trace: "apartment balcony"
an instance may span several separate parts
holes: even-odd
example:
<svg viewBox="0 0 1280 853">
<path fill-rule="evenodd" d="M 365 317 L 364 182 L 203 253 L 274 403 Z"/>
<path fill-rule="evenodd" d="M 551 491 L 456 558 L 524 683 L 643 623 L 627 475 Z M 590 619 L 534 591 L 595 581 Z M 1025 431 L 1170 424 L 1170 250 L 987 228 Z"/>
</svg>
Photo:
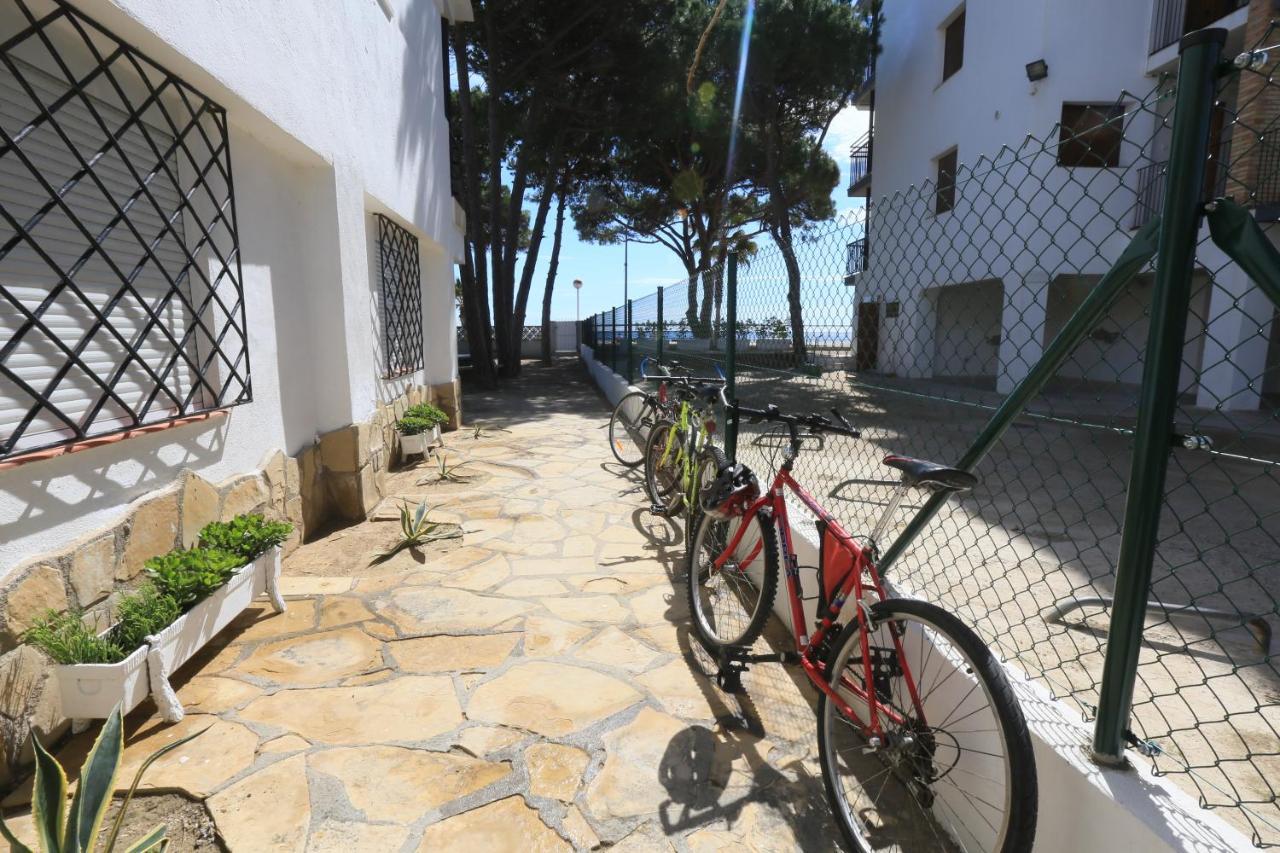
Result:
<svg viewBox="0 0 1280 853">
<path fill-rule="evenodd" d="M 1227 16 L 1248 6 L 1248 0 L 1155 0 L 1150 38 L 1149 53 L 1153 55 L 1176 42 L 1186 33 L 1216 24 Z"/>
<path fill-rule="evenodd" d="M 851 197 L 863 192 L 870 193 L 873 138 L 872 131 L 869 131 L 851 146 L 850 175 L 850 181 L 847 194 Z"/>
<path fill-rule="evenodd" d="M 874 56 L 868 60 L 864 69 L 863 81 L 855 95 L 852 102 L 855 107 L 861 109 L 871 109 L 874 105 L 874 90 L 876 66 Z"/>
<path fill-rule="evenodd" d="M 844 280 L 846 285 L 852 285 L 858 275 L 867 270 L 869 255 L 869 244 L 865 236 L 847 244 L 846 272 Z"/>
</svg>

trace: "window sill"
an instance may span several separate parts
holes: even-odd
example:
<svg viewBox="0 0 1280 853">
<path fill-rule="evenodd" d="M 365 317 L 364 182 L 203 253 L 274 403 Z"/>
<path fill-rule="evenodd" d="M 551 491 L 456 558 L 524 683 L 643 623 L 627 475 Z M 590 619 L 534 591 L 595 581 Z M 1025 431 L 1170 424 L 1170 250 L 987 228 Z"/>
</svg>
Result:
<svg viewBox="0 0 1280 853">
<path fill-rule="evenodd" d="M 178 418 L 127 429 L 117 432 L 73 442 L 55 447 L 21 453 L 0 461 L 0 472 L 35 462 L 50 459 L 119 442 L 127 439 L 164 431 L 198 422 L 219 420 L 227 416 L 229 408 L 222 408 Z"/>
</svg>

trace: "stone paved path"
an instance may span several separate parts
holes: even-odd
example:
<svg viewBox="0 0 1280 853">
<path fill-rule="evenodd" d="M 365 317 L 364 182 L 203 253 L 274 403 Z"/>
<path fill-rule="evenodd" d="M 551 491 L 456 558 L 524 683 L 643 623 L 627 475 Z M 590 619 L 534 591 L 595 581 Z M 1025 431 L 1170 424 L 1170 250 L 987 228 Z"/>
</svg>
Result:
<svg viewBox="0 0 1280 853">
<path fill-rule="evenodd" d="M 147 788 L 184 791 L 205 801 L 231 850 L 583 851 L 611 845 L 615 851 L 819 850 L 832 848 L 834 835 L 814 757 L 812 701 L 780 666 L 757 667 L 747 675 L 748 696 L 741 701 L 717 691 L 688 647 L 678 528 L 646 514 L 638 475 L 613 463 L 603 435 L 609 411 L 575 362 L 548 369 L 531 366 L 526 380 L 496 394 L 467 393 L 467 420 L 510 430 L 447 435 L 446 454 L 476 478 L 464 484 L 420 485 L 433 469 L 423 465 L 391 476 L 392 494 L 443 505 L 433 516 L 462 523 L 461 546 L 434 555 L 408 552 L 370 570 L 368 558 L 395 539 L 395 521 L 371 521 L 310 544 L 286 561 L 287 614 L 255 609 L 182 673 L 187 719 L 170 727 L 153 718 L 134 725 L 127 755 L 131 763 L 184 732 L 212 728 L 150 769 Z"/>
</svg>

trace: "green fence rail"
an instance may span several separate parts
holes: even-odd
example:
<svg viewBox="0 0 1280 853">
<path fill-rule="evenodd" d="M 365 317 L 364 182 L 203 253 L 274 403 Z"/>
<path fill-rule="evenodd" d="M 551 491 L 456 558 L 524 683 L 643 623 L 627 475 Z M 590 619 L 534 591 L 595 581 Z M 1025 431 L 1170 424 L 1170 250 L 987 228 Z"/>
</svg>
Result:
<svg viewBox="0 0 1280 853">
<path fill-rule="evenodd" d="M 898 537 L 883 554 L 890 580 L 902 591 L 946 606 L 977 629 L 999 655 L 1093 720 L 1098 760 L 1147 760 L 1263 845 L 1280 844 L 1280 669 L 1270 643 L 1280 612 L 1280 257 L 1274 245 L 1280 216 L 1280 98 L 1274 61 L 1260 49 L 1280 40 L 1274 28 L 1233 63 L 1220 63 L 1221 32 L 1205 31 L 1184 41 L 1178 78 L 1161 78 L 1147 94 L 1122 93 L 1092 128 L 1053 129 L 960 167 L 952 180 L 882 195 L 801 232 L 792 246 L 773 243 L 583 322 L 583 338 L 596 358 L 630 379 L 643 356 L 725 371 L 736 398 L 814 412 L 838 407 L 863 431 L 862 439 L 813 438 L 796 472 L 853 531 L 870 529 L 896 481 L 879 461 L 887 453 L 906 453 L 971 468 L 982 480 L 972 493 L 902 507 Z M 759 471 L 772 471 L 785 442 L 773 430 L 727 423 L 726 450 Z"/>
</svg>

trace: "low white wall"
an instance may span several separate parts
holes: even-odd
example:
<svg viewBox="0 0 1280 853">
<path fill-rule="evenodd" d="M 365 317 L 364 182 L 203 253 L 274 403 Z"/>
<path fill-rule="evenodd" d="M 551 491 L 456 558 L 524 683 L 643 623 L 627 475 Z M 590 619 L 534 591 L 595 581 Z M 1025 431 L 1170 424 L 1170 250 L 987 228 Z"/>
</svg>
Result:
<svg viewBox="0 0 1280 853">
<path fill-rule="evenodd" d="M 1039 818 L 1035 853 L 1079 853 L 1083 851 L 1193 851 L 1198 852 L 1254 850 L 1248 839 L 1216 817 L 1166 779 L 1154 776 L 1144 767 L 1122 769 L 1101 767 L 1090 759 L 1091 730 L 1072 711 L 1020 671 L 1005 664 L 1005 669 L 1014 686 L 1034 741 L 1039 786 Z M 789 500 L 793 540 L 804 588 L 816 591 L 819 548 L 815 528 L 806 509 Z M 612 405 L 633 387 L 624 378 L 594 359 L 591 348 L 583 344 L 579 350 L 586 369 Z M 775 613 L 790 627 L 789 606 L 781 592 L 774 606 Z M 816 601 L 805 602 L 805 617 L 812 625 L 815 615 Z M 891 586 L 892 594 L 911 598 L 911 590 Z"/>
</svg>

